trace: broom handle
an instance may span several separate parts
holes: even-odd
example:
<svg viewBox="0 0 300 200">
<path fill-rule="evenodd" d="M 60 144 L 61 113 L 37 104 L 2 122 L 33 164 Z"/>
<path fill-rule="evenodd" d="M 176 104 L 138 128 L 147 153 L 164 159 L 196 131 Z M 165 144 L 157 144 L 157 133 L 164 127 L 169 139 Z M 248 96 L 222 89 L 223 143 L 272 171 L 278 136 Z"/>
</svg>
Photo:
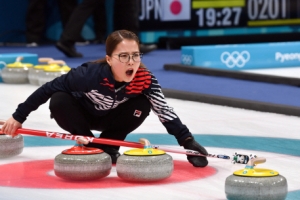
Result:
<svg viewBox="0 0 300 200">
<path fill-rule="evenodd" d="M 135 142 L 131 142 L 119 140 L 106 139 L 102 138 L 98 138 L 85 136 L 68 134 L 39 130 L 37 130 L 20 128 L 16 130 L 17 135 L 18 134 L 25 134 L 29 135 L 60 139 L 69 140 L 74 140 L 76 141 L 77 139 L 82 137 L 86 139 L 90 142 L 93 143 L 111 145 L 118 146 L 122 146 L 136 148 L 144 148 L 144 144 L 139 143 Z M 200 153 L 197 151 L 186 149 L 177 149 L 165 147 L 163 147 L 156 145 L 150 145 L 151 148 L 158 149 L 168 152 L 172 153 L 176 153 L 189 155 L 198 156 L 217 158 L 224 159 L 230 159 L 230 157 L 226 155 L 222 155 L 212 154 L 204 155 Z M 0 120 L 0 125 L 5 124 L 3 123 L 5 122 Z"/>
<path fill-rule="evenodd" d="M 145 146 L 144 145 L 140 143 L 123 141 L 119 140 L 115 140 L 100 138 L 91 137 L 78 135 L 67 134 L 55 132 L 45 131 L 40 130 L 36 130 L 20 128 L 16 130 L 17 135 L 18 134 L 25 134 L 29 135 L 40 136 L 44 137 L 61 139 L 68 140 L 74 140 L 76 141 L 77 139 L 82 137 L 86 139 L 90 142 L 93 143 L 110 145 L 119 146 L 123 146 L 137 148 L 142 148 Z"/>
</svg>

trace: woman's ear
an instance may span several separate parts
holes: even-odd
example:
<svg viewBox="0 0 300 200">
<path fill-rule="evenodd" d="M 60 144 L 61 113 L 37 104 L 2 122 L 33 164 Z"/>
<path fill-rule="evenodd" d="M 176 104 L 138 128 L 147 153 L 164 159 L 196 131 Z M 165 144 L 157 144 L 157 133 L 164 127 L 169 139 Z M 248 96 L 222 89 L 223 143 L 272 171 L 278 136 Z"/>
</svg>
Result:
<svg viewBox="0 0 300 200">
<path fill-rule="evenodd" d="M 106 61 L 111 67 L 111 57 L 107 55 L 106 56 Z"/>
</svg>

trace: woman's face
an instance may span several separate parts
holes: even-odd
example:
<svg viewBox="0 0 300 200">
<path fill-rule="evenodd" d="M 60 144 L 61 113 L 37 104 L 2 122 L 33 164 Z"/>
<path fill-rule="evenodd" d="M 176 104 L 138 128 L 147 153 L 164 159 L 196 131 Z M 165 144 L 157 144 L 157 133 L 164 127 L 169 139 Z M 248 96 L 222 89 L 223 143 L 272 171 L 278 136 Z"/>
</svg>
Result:
<svg viewBox="0 0 300 200">
<path fill-rule="evenodd" d="M 140 65 L 139 52 L 139 47 L 135 40 L 129 40 L 125 39 L 117 45 L 111 56 L 106 55 L 106 59 L 107 63 L 111 66 L 111 69 L 115 80 L 119 82 L 131 82 L 134 77 Z M 128 62 L 128 59 L 128 55 L 130 55 L 130 58 Z M 138 62 L 134 61 L 133 59 L 137 60 Z"/>
</svg>

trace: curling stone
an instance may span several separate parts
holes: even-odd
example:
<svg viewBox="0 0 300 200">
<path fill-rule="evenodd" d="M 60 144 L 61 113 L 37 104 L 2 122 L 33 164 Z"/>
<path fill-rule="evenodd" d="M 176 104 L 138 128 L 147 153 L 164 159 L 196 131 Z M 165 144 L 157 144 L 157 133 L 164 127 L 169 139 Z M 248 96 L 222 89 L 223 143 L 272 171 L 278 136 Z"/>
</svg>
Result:
<svg viewBox="0 0 300 200">
<path fill-rule="evenodd" d="M 277 172 L 273 170 L 267 169 L 261 169 L 253 167 L 257 164 L 263 163 L 267 160 L 264 158 L 258 157 L 250 160 L 244 169 L 235 172 L 231 175 L 226 178 L 225 185 L 225 191 L 227 199 L 232 200 L 284 200 L 287 195 L 287 182 L 286 178 L 281 175 Z"/>
<path fill-rule="evenodd" d="M 28 83 L 28 71 L 33 65 L 29 63 L 23 63 L 19 62 L 24 58 L 22 57 L 18 57 L 14 63 L 8 64 L 3 69 L 1 73 L 2 79 L 4 83 L 19 84 Z"/>
<path fill-rule="evenodd" d="M 97 148 L 92 148 L 81 146 L 75 146 L 71 148 L 66 150 L 65 150 L 60 154 L 55 157 L 54 164 L 54 171 L 57 176 L 64 179 L 69 180 L 74 180 L 78 181 L 85 180 L 93 180 L 103 178 L 109 175 L 112 167 L 112 163 L 110 155 L 109 155 L 102 150 Z"/>
<path fill-rule="evenodd" d="M 22 135 L 18 135 L 13 138 L 11 136 L 3 134 L 0 134 L 0 158 L 6 158 L 15 156 L 21 154 L 23 150 L 24 144 L 24 140 Z"/>
<path fill-rule="evenodd" d="M 66 65 L 65 66 L 65 62 L 60 60 L 53 60 L 48 62 L 49 66 L 45 67 L 43 72 L 41 72 L 39 77 L 38 80 L 40 86 L 48 82 L 49 82 L 58 77 L 69 72 L 71 68 Z"/>
<path fill-rule="evenodd" d="M 0 61 L 0 82 L 3 82 L 2 78 L 2 74 L 1 76 L 2 73 L 1 74 L 2 70 L 5 66 L 6 68 L 6 63 L 2 61 Z"/>
<path fill-rule="evenodd" d="M 145 145 L 144 149 L 133 149 L 127 151 L 117 159 L 116 165 L 116 169 L 118 177 L 127 181 L 138 182 L 149 182 L 162 180 L 170 177 L 174 169 L 172 157 L 161 150 L 155 149 L 150 148 L 150 144 L 148 140 L 144 139 L 139 140 Z"/>
<path fill-rule="evenodd" d="M 44 71 L 44 68 L 48 66 L 48 64 L 44 64 L 42 63 L 47 63 L 52 60 L 54 59 L 51 58 L 39 58 L 38 60 L 40 64 L 39 65 L 35 65 L 33 68 L 29 68 L 28 73 L 28 75 L 29 83 L 33 85 L 39 85 L 39 83 L 38 78 L 40 73 Z M 59 67 L 58 65 L 57 67 Z"/>
</svg>

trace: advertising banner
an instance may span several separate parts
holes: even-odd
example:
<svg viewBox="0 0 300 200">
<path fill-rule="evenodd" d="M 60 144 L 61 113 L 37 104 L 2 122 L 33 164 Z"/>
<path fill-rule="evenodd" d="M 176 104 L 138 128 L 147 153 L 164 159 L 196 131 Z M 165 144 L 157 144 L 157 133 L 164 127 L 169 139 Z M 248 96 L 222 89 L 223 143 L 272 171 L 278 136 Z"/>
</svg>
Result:
<svg viewBox="0 0 300 200">
<path fill-rule="evenodd" d="M 250 69 L 273 68 L 291 67 L 296 66 L 300 66 L 300 42 L 283 42 L 279 43 L 272 43 L 252 44 L 230 45 L 219 45 L 197 46 L 185 46 L 181 48 L 181 63 L 185 65 L 189 65 L 203 67 L 223 69 L 236 70 Z"/>
</svg>

